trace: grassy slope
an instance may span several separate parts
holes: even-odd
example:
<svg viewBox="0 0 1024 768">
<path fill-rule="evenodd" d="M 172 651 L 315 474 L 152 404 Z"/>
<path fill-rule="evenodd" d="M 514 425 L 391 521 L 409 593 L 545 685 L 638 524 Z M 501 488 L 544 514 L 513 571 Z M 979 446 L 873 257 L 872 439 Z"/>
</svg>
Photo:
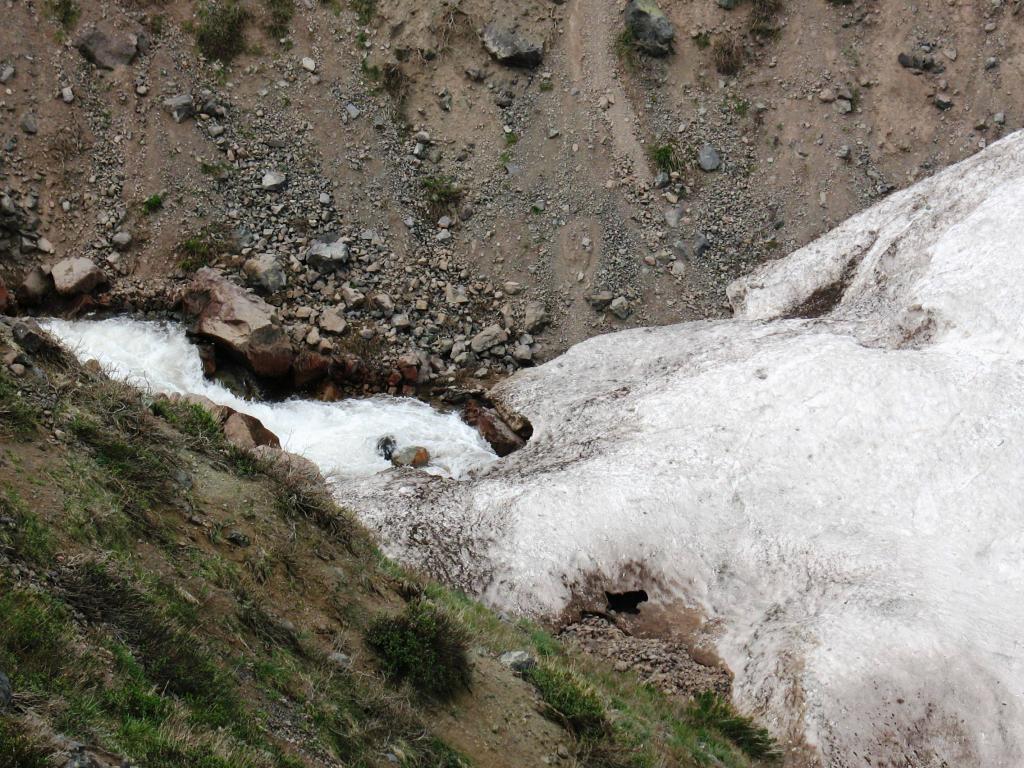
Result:
<svg viewBox="0 0 1024 768">
<path fill-rule="evenodd" d="M 18 380 L 0 371 L 0 670 L 11 676 L 15 705 L 0 717 L 0 768 L 46 766 L 62 735 L 152 768 L 369 765 L 456 766 L 536 765 L 561 751 L 563 764 L 597 766 L 753 765 L 762 733 L 727 709 L 689 708 L 560 645 L 537 626 L 504 622 L 481 605 L 405 572 L 381 556 L 365 532 L 319 488 L 227 447 L 214 422 L 200 409 L 150 400 L 53 350 L 37 354 L 27 375 Z M 405 675 L 405 683 L 389 678 L 365 638 L 382 616 L 413 615 L 424 603 L 444 618 L 430 627 L 442 635 L 444 654 L 459 645 L 472 664 L 470 688 L 457 687 L 444 701 L 416 689 L 412 682 L 437 676 Z M 494 660 L 500 652 L 528 648 L 542 663 L 522 681 Z M 414 644 L 402 646 L 406 671 L 424 650 Z M 17 348 L 0 324 L 0 354 Z M 352 659 L 348 667 L 330 655 L 339 651 Z"/>
</svg>

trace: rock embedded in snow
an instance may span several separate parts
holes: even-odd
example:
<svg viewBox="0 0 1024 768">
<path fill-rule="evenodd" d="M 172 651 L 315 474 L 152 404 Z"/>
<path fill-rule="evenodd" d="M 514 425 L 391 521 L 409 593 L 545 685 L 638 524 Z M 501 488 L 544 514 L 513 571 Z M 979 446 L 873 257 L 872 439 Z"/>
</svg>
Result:
<svg viewBox="0 0 1024 768">
<path fill-rule="evenodd" d="M 545 365 L 521 371 L 490 393 L 504 408 L 530 419 L 534 434 L 522 449 L 459 483 L 425 477 L 410 491 L 407 478 L 383 478 L 338 489 L 397 557 L 427 569 L 444 558 L 443 573 L 503 610 L 555 616 L 595 582 L 615 590 L 637 567 L 653 576 L 666 610 L 698 611 L 715 630 L 715 650 L 735 674 L 733 696 L 740 707 L 763 717 L 776 733 L 812 745 L 824 765 L 899 765 L 1024 766 L 1024 538 L 1020 535 L 1024 477 L 1024 261 L 1018 242 L 1024 219 L 1024 133 L 1018 133 L 857 215 L 824 237 L 729 286 L 735 319 L 631 330 L 592 338 Z M 425 526 L 445 555 L 421 549 Z"/>
</svg>

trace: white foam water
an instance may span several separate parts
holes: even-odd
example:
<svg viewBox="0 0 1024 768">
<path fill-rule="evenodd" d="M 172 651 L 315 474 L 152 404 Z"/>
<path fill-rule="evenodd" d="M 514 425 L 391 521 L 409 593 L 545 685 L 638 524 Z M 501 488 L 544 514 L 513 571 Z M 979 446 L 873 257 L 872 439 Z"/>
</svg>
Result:
<svg viewBox="0 0 1024 768">
<path fill-rule="evenodd" d="M 337 481 L 375 474 L 392 466 L 376 450 L 377 441 L 384 435 L 393 435 L 399 445 L 417 445 L 427 448 L 432 458 L 426 472 L 457 478 L 465 477 L 474 469 L 492 463 L 497 457 L 479 434 L 454 414 L 441 412 L 417 400 L 408 398 L 378 397 L 328 403 L 294 398 L 279 402 L 253 402 L 238 397 L 223 386 L 204 377 L 198 352 L 181 327 L 171 323 L 114 318 L 101 320 L 45 320 L 40 324 L 67 346 L 81 360 L 95 359 L 112 375 L 159 394 L 196 394 L 256 417 L 280 438 L 283 448 L 311 459 L 325 476 Z"/>
</svg>

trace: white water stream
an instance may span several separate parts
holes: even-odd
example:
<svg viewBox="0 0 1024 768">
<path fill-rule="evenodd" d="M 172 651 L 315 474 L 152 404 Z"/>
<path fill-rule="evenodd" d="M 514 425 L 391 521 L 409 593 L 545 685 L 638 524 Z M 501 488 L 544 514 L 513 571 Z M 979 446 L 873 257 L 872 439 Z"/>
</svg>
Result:
<svg viewBox="0 0 1024 768">
<path fill-rule="evenodd" d="M 399 446 L 414 445 L 426 447 L 432 457 L 426 472 L 459 478 L 497 458 L 479 434 L 454 414 L 444 414 L 419 401 L 408 398 L 351 399 L 333 403 L 296 399 L 279 402 L 251 402 L 238 397 L 217 382 L 205 379 L 197 349 L 188 340 L 183 329 L 175 324 L 118 319 L 69 321 L 53 319 L 41 323 L 81 360 L 96 359 L 110 374 L 156 393 L 200 395 L 256 417 L 280 438 L 283 448 L 311 459 L 327 478 L 338 480 L 375 474 L 392 466 L 375 450 L 378 439 L 386 435 L 394 436 Z"/>
</svg>

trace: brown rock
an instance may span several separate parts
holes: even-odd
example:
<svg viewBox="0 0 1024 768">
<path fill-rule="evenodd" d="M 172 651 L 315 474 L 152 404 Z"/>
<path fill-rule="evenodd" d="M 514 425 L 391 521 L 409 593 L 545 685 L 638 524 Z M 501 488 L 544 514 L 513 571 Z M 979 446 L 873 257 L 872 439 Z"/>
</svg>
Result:
<svg viewBox="0 0 1024 768">
<path fill-rule="evenodd" d="M 463 417 L 466 422 L 477 429 L 484 438 L 492 447 L 498 456 L 506 456 L 519 449 L 525 445 L 525 440 L 513 431 L 509 425 L 505 423 L 496 411 L 483 405 L 478 400 L 469 400 L 466 405 L 463 412 Z"/>
<path fill-rule="evenodd" d="M 407 353 L 398 358 L 397 367 L 403 379 L 408 382 L 415 384 L 419 381 L 421 373 L 421 363 L 420 356 L 415 353 Z"/>
<path fill-rule="evenodd" d="M 138 52 L 138 37 L 134 34 L 118 31 L 106 24 L 100 24 L 82 35 L 76 42 L 76 46 L 85 59 L 101 68 L 112 70 L 116 67 L 130 64 Z"/>
<path fill-rule="evenodd" d="M 195 332 L 248 363 L 257 375 L 275 378 L 284 376 L 291 368 L 296 354 L 284 331 L 274 323 L 274 308 L 229 280 L 216 270 L 205 268 L 199 270 L 182 297 L 183 311 L 195 319 Z"/>
<path fill-rule="evenodd" d="M 104 274 L 91 260 L 83 257 L 63 259 L 52 267 L 51 272 L 53 283 L 58 293 L 65 296 L 72 296 L 90 293 L 106 281 Z"/>
<path fill-rule="evenodd" d="M 0 314 L 6 313 L 11 302 L 9 293 L 5 283 L 1 277 L 0 280 Z"/>
<path fill-rule="evenodd" d="M 325 481 L 316 464 L 303 456 L 285 451 L 271 446 L 259 446 L 252 450 L 258 458 L 269 464 L 272 470 L 290 479 L 297 478 L 310 483 L 323 484 Z"/>
<path fill-rule="evenodd" d="M 232 444 L 239 448 L 252 450 L 260 446 L 268 446 L 280 449 L 280 442 L 277 436 L 265 427 L 259 419 L 246 414 L 235 412 L 228 417 L 223 426 L 225 438 Z"/>
<path fill-rule="evenodd" d="M 327 376 L 330 365 L 330 360 L 321 354 L 302 349 L 297 356 L 293 364 L 292 371 L 293 385 L 299 389 L 304 389 L 318 382 Z"/>
<path fill-rule="evenodd" d="M 53 286 L 52 279 L 38 264 L 27 273 L 17 293 L 18 300 L 24 306 L 34 306 L 43 302 L 52 290 Z"/>
<path fill-rule="evenodd" d="M 394 452 L 391 458 L 392 465 L 403 467 L 408 467 L 419 468 L 429 463 L 430 457 L 429 453 L 426 448 L 419 446 L 408 446 Z"/>
</svg>

